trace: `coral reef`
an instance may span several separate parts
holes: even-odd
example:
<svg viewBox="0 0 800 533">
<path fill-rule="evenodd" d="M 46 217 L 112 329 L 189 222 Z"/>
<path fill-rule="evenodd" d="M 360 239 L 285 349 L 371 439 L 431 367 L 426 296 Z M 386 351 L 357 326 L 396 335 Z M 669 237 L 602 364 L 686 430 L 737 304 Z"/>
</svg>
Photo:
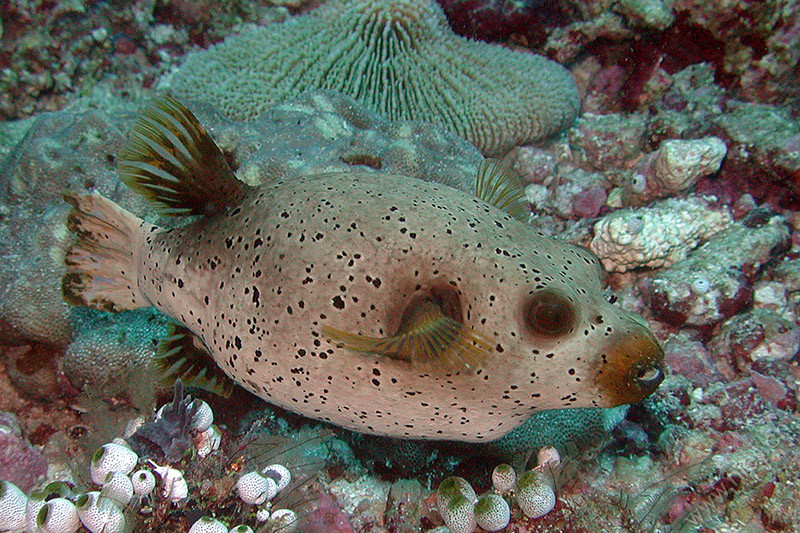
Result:
<svg viewBox="0 0 800 533">
<path fill-rule="evenodd" d="M 797 74 L 800 33 L 797 29 L 800 12 L 797 5 L 789 0 L 779 0 L 766 7 L 761 3 L 748 0 L 732 0 L 723 7 L 693 0 L 627 0 L 623 2 L 609 2 L 594 0 L 581 0 L 574 3 L 579 19 L 561 28 L 554 28 L 549 34 L 545 49 L 550 56 L 563 63 L 588 50 L 600 58 L 602 67 L 620 66 L 622 75 L 617 87 L 622 97 L 617 103 L 633 107 L 641 103 L 640 98 L 646 94 L 649 82 L 664 74 L 673 74 L 693 63 L 708 62 L 712 64 L 717 76 L 724 79 L 732 94 L 745 100 L 778 103 L 787 95 L 797 98 L 797 90 L 791 81 Z M 648 39 L 637 40 L 639 32 L 648 32 Z"/>
<path fill-rule="evenodd" d="M 5 120 L 21 118 L 36 112 L 59 109 L 79 95 L 91 91 L 98 82 L 109 85 L 115 92 L 129 96 L 139 96 L 161 76 L 177 63 L 177 58 L 189 51 L 192 45 L 207 45 L 220 40 L 236 25 L 245 22 L 266 22 L 287 17 L 285 8 L 265 8 L 259 0 L 188 3 L 180 1 L 137 1 L 118 6 L 82 0 L 36 4 L 13 0 L 0 5 L 0 18 L 3 22 L 0 32 L 4 43 L 0 56 L 0 118 Z"/>
<path fill-rule="evenodd" d="M 516 0 L 512 1 L 494 0 L 438 0 L 448 18 L 450 25 L 456 33 L 468 37 L 491 41 L 511 39 L 524 43 L 528 46 L 537 46 L 543 43 L 549 30 L 570 20 L 565 10 L 555 2 L 547 0 Z"/>
<path fill-rule="evenodd" d="M 667 199 L 644 208 L 618 210 L 607 215 L 594 224 L 594 237 L 589 247 L 600 259 L 607 270 L 621 272 L 636 268 L 646 267 L 650 268 L 670 266 L 686 258 L 690 250 L 732 224 L 732 218 L 726 209 L 713 209 L 708 202 L 701 197 L 690 197 L 685 199 Z"/>
<path fill-rule="evenodd" d="M 276 102 L 316 89 L 339 90 L 392 120 L 420 120 L 439 124 L 471 142 L 485 154 L 503 153 L 513 146 L 551 135 L 572 123 L 580 106 L 576 87 L 569 73 L 559 65 L 540 56 L 464 39 L 452 33 L 439 6 L 429 0 L 386 0 L 382 2 L 333 0 L 315 11 L 280 24 L 245 31 L 204 52 L 190 55 L 172 79 L 169 88 L 178 97 L 212 102 L 235 120 L 253 120 Z M 340 44 L 343 27 L 350 37 Z"/>
<path fill-rule="evenodd" d="M 580 89 L 583 114 L 565 135 L 512 148 L 504 160 L 525 182 L 535 230 L 585 245 L 604 238 L 604 223 L 662 209 L 667 221 L 701 213 L 676 231 L 679 253 L 671 267 L 641 251 L 663 250 L 664 227 L 608 248 L 609 296 L 624 308 L 645 314 L 663 345 L 668 376 L 656 394 L 629 409 L 537 412 L 524 426 L 492 444 L 471 446 L 378 440 L 348 434 L 346 443 L 288 413 L 266 409 L 239 390 L 228 400 L 207 397 L 218 433 L 192 433 L 186 452 L 176 464 L 139 464 L 131 476 L 133 495 L 125 514 L 141 529 L 187 531 L 194 526 L 249 523 L 232 532 L 280 528 L 278 506 L 295 511 L 303 532 L 446 532 L 431 489 L 453 474 L 511 504 L 507 531 L 794 531 L 800 521 L 800 432 L 797 352 L 800 348 L 800 182 L 798 147 L 800 8 L 793 1 L 599 0 L 440 0 L 453 30 L 466 37 L 500 41 L 529 59 L 536 52 L 570 67 Z M 240 32 L 247 36 L 278 34 L 316 12 L 320 0 L 251 0 L 240 2 L 29 3 L 13 0 L 0 5 L 0 119 L 0 141 L 0 369 L 1 447 L 7 459 L 0 474 L 24 491 L 0 483 L 0 518 L 0 528 L 32 524 L 50 500 L 48 526 L 88 489 L 90 454 L 119 435 L 131 418 L 130 433 L 153 416 L 153 381 L 134 370 L 149 359 L 165 324 L 151 312 L 114 317 L 67 308 L 57 287 L 67 241 L 61 192 L 94 190 L 139 213 L 148 208 L 117 182 L 116 156 L 136 110 L 154 86 L 169 87 L 168 76 L 192 49 L 208 47 Z M 191 103 L 240 175 L 253 184 L 282 175 L 364 168 L 411 173 L 469 190 L 481 154 L 456 136 L 420 123 L 391 121 L 342 96 L 323 92 L 262 106 L 260 120 L 235 124 L 214 106 Z M 556 508 L 540 518 L 525 518 L 508 486 L 491 486 L 491 468 L 504 460 L 523 472 L 532 449 L 554 443 L 564 459 L 555 480 Z M 294 481 L 269 504 L 247 505 L 235 494 L 238 478 L 277 463 L 288 465 Z M 726 228 L 693 244 L 699 215 L 715 209 Z M 475 93 L 482 105 L 507 97 L 492 80 Z M 115 498 L 127 499 L 128 486 L 116 475 L 104 491 Z M 489 141 L 516 133 L 482 115 L 479 125 L 496 127 Z M 80 509 L 121 504 L 88 495 Z M 71 380 L 96 396 L 78 397 Z M 460 39 L 459 50 L 486 48 Z M 45 477 L 69 481 L 41 487 Z M 242 78 L 230 81 L 253 90 L 253 84 Z M 296 87 L 281 87 L 294 98 Z"/>
<path fill-rule="evenodd" d="M 753 292 L 752 284 L 766 264 L 787 250 L 789 243 L 790 231 L 783 217 L 773 215 L 768 212 L 753 212 L 750 216 L 719 232 L 686 258 L 661 271 L 651 278 L 643 280 L 640 287 L 650 307 L 658 318 L 674 326 L 688 325 L 703 326 L 714 324 L 747 308 L 752 304 Z"/>
</svg>

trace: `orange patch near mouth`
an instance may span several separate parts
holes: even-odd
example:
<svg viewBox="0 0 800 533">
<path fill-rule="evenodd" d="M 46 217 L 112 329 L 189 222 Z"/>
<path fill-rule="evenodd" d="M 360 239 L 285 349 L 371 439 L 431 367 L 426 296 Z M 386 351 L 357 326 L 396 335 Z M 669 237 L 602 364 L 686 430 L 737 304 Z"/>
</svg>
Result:
<svg viewBox="0 0 800 533">
<path fill-rule="evenodd" d="M 611 344 L 611 348 L 596 365 L 595 383 L 602 397 L 608 400 L 608 407 L 638 402 L 656 390 L 663 379 L 664 375 L 661 365 L 664 353 L 654 336 L 642 327 L 639 331 L 624 334 Z"/>
</svg>

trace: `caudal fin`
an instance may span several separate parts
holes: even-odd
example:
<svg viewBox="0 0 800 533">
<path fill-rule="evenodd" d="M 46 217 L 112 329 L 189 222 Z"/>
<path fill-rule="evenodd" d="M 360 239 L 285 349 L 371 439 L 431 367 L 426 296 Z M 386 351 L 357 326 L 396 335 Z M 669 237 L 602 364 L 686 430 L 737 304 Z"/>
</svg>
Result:
<svg viewBox="0 0 800 533">
<path fill-rule="evenodd" d="M 137 285 L 138 267 L 134 261 L 134 255 L 145 233 L 151 231 L 152 226 L 114 203 L 96 194 L 82 195 L 65 194 L 64 199 L 73 207 L 68 216 L 68 227 L 77 237 L 76 241 L 68 251 L 65 258 L 68 271 L 62 279 L 62 293 L 68 303 L 106 311 L 117 312 L 151 305 L 140 292 Z"/>
</svg>

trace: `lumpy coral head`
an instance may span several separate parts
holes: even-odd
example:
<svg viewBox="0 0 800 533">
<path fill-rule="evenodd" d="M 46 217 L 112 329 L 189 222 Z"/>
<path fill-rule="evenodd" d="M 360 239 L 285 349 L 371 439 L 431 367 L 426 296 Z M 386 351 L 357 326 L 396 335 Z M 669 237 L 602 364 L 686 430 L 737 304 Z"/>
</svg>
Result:
<svg viewBox="0 0 800 533">
<path fill-rule="evenodd" d="M 191 55 L 172 79 L 172 92 L 179 97 L 209 101 L 221 107 L 228 116 L 239 121 L 256 118 L 273 103 L 313 89 L 332 89 L 350 96 L 392 120 L 419 120 L 439 124 L 471 142 L 486 155 L 502 153 L 513 146 L 551 135 L 570 125 L 579 111 L 579 93 L 570 73 L 560 65 L 540 56 L 460 37 L 451 30 L 440 7 L 430 0 L 334 0 L 312 12 L 281 23 L 244 31 L 205 51 Z"/>
</svg>

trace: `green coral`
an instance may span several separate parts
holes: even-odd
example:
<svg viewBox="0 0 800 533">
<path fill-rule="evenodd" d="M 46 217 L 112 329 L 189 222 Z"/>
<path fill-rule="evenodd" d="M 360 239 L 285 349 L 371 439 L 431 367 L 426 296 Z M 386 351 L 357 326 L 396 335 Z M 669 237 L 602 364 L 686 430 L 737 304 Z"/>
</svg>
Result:
<svg viewBox="0 0 800 533">
<path fill-rule="evenodd" d="M 220 107 L 231 119 L 248 120 L 258 117 L 274 103 L 314 89 L 330 89 L 344 93 L 392 120 L 420 120 L 438 124 L 466 139 L 488 155 L 506 152 L 511 147 L 553 134 L 571 124 L 579 110 L 579 97 L 576 85 L 567 69 L 543 57 L 460 37 L 450 29 L 442 9 L 432 0 L 332 0 L 314 11 L 278 24 L 248 29 L 205 51 L 191 55 L 172 79 L 172 92 L 179 98 L 206 100 Z"/>
</svg>

